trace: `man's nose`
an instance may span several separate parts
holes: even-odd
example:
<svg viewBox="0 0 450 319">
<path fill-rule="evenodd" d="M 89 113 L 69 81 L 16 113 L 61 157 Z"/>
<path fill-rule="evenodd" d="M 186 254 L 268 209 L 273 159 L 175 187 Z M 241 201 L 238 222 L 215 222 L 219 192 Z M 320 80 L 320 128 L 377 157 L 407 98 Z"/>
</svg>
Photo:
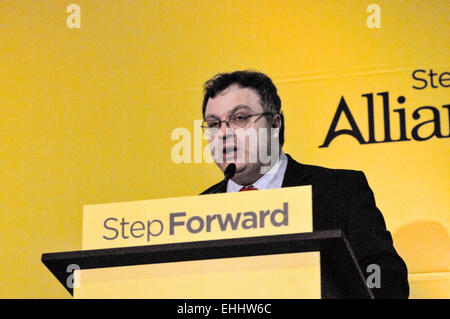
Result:
<svg viewBox="0 0 450 319">
<path fill-rule="evenodd" d="M 220 125 L 220 131 L 223 138 L 224 139 L 228 138 L 226 137 L 234 135 L 234 130 L 232 129 L 227 121 L 222 121 Z"/>
</svg>

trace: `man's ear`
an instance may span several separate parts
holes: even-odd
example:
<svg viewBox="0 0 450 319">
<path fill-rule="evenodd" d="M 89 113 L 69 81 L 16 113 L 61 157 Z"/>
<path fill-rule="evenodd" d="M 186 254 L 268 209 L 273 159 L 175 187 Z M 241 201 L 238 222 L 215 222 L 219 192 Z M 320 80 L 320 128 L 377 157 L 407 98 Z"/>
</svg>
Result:
<svg viewBox="0 0 450 319">
<path fill-rule="evenodd" d="M 275 114 L 277 115 L 273 116 L 272 121 L 272 127 L 275 128 L 279 128 L 280 130 L 281 126 L 281 118 L 280 114 Z"/>
</svg>

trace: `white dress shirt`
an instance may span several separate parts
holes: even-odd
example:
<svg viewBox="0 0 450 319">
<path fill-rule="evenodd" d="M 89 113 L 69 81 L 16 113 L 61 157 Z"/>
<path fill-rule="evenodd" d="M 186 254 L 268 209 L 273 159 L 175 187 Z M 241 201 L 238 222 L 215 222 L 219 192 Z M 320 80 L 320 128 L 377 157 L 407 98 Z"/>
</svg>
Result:
<svg viewBox="0 0 450 319">
<path fill-rule="evenodd" d="M 270 170 L 254 183 L 252 185 L 256 188 L 260 190 L 267 189 L 272 189 L 281 188 L 285 173 L 287 165 L 288 160 L 286 155 L 282 150 L 280 156 L 280 157 L 276 163 L 272 166 Z M 236 183 L 233 180 L 229 180 L 227 184 L 227 192 L 239 192 L 241 188 L 245 186 L 250 186 L 248 185 L 240 185 Z"/>
</svg>

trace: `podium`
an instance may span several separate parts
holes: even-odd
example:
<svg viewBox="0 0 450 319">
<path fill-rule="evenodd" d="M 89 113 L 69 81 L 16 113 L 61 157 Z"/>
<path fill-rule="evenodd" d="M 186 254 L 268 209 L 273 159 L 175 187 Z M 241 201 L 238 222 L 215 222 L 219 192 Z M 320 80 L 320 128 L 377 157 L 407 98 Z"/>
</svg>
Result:
<svg viewBox="0 0 450 319">
<path fill-rule="evenodd" d="M 182 273 L 189 270 L 188 262 L 205 262 L 206 268 L 214 272 L 214 266 L 209 267 L 207 263 L 226 264 L 226 267 L 237 267 L 241 264 L 262 265 L 266 257 L 281 263 L 284 256 L 311 256 L 311 252 L 318 263 L 306 265 L 301 263 L 297 266 L 291 263 L 289 268 L 299 272 L 317 273 L 319 278 L 314 278 L 305 286 L 305 279 L 311 278 L 308 274 L 300 282 L 294 278 L 277 282 L 283 287 L 278 287 L 281 292 L 297 291 L 298 295 L 288 295 L 292 298 L 310 298 L 309 291 L 319 291 L 321 298 L 374 298 L 371 292 L 367 287 L 365 279 L 347 239 L 341 230 L 324 230 L 315 232 L 203 241 L 103 249 L 49 253 L 42 254 L 42 261 L 69 293 L 74 294 L 73 288 L 68 286 L 68 266 L 77 265 L 81 271 L 86 270 L 131 269 L 134 279 L 139 282 L 140 269 L 132 267 L 159 265 L 160 269 L 173 269 L 158 279 L 158 283 L 165 286 L 164 295 L 159 295 L 157 286 L 150 296 L 140 295 L 144 298 L 164 298 L 185 299 L 198 298 L 199 294 L 192 296 L 189 290 L 181 292 L 173 283 L 182 284 Z M 211 295 L 200 295 L 200 298 L 236 298 L 229 295 L 221 295 L 221 287 L 213 282 L 204 283 L 218 292 Z M 132 290 L 121 289 L 120 297 L 133 298 Z M 121 276 L 119 272 L 106 274 L 109 281 L 121 280 L 121 278 L 111 278 L 111 276 Z M 231 277 L 244 279 L 258 272 L 249 268 L 244 277 Z M 94 278 L 89 285 L 94 288 L 101 280 Z M 245 298 L 259 298 L 251 293 L 239 296 Z M 95 296 L 95 290 L 88 298 L 104 298 L 104 295 Z M 206 276 L 196 276 L 195 283 L 204 280 Z M 246 263 L 240 263 L 247 258 L 259 258 Z M 237 260 L 234 266 L 229 266 L 225 262 Z M 266 297 L 278 299 L 284 296 L 271 295 Z M 178 276 L 176 281 L 171 280 L 169 276 Z M 258 283 L 264 283 L 263 279 L 256 279 Z M 217 278 L 212 274 L 207 280 Z M 229 279 L 220 275 L 221 280 Z M 273 267 L 277 268 L 277 263 L 272 263 Z M 152 272 L 152 268 L 148 268 L 147 273 Z M 269 280 L 278 280 L 275 278 L 265 278 Z M 126 287 L 119 284 L 114 287 Z M 124 280 L 129 282 L 130 276 Z M 189 288 L 189 282 L 184 286 Z M 105 276 L 98 273 L 100 278 Z M 173 264 L 179 268 L 173 268 Z"/>
</svg>

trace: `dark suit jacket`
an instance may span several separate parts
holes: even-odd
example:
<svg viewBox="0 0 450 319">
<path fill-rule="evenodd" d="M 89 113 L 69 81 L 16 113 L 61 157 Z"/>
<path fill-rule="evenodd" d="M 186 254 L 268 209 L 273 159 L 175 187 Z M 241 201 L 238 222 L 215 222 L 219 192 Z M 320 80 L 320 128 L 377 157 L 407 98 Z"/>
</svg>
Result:
<svg viewBox="0 0 450 319">
<path fill-rule="evenodd" d="M 317 166 L 300 164 L 287 155 L 288 162 L 282 187 L 288 187 L 306 185 L 312 185 L 313 199 L 313 230 L 320 230 L 341 229 L 347 237 L 363 273 L 367 277 L 371 273 L 365 273 L 369 264 L 376 264 L 380 266 L 381 280 L 381 287 L 370 289 L 376 298 L 407 298 L 409 294 L 406 265 L 394 249 L 391 235 L 386 229 L 384 218 L 376 206 L 373 194 L 363 173 L 359 171 L 330 169 Z M 216 184 L 201 194 L 207 194 L 219 186 L 219 192 L 226 192 L 226 183 Z M 325 293 L 325 297 L 345 297 L 345 293 Z"/>
</svg>

